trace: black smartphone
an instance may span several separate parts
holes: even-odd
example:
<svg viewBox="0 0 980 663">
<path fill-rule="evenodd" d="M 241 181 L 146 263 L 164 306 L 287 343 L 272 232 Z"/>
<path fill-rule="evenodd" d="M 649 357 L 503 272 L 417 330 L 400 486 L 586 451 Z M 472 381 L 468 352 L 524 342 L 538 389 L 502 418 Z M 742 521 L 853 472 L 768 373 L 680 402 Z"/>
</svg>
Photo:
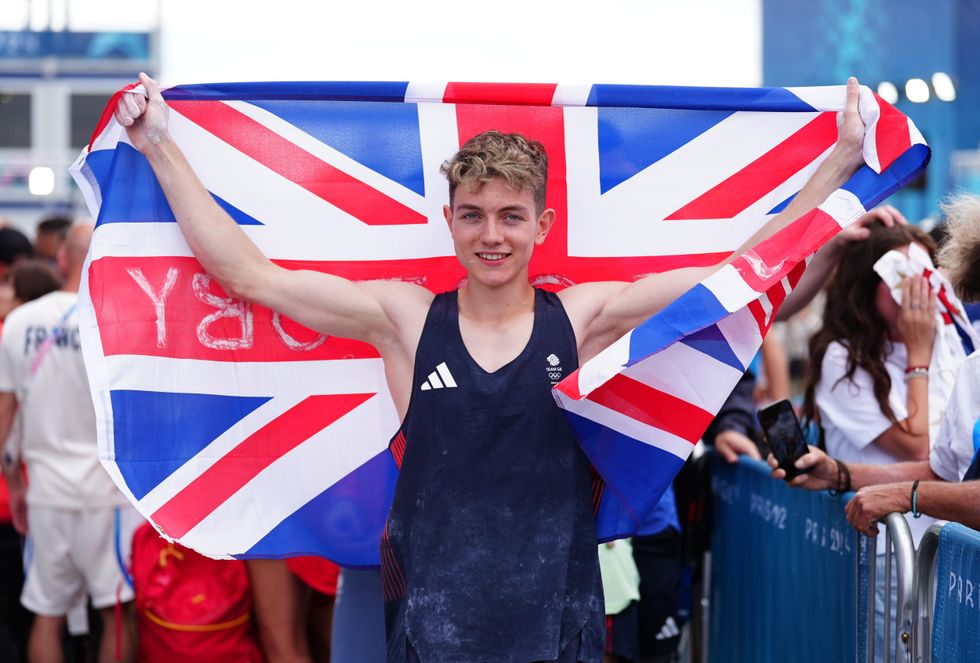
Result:
<svg viewBox="0 0 980 663">
<path fill-rule="evenodd" d="M 765 439 L 780 467 L 786 471 L 787 477 L 789 479 L 804 473 L 793 465 L 808 449 L 799 421 L 789 400 L 781 400 L 765 408 L 759 410 L 758 415 Z"/>
</svg>

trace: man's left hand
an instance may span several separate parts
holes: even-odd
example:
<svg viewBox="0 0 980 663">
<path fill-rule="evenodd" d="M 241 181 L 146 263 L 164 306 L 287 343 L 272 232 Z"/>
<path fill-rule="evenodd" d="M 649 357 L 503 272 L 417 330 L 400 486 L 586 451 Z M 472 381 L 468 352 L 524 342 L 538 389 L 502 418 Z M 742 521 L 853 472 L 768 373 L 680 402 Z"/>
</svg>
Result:
<svg viewBox="0 0 980 663">
<path fill-rule="evenodd" d="M 850 524 L 859 531 L 869 536 L 877 536 L 877 522 L 887 514 L 895 512 L 903 513 L 908 511 L 911 507 L 911 483 L 893 483 L 870 486 L 860 489 L 845 507 L 845 513 Z"/>
</svg>

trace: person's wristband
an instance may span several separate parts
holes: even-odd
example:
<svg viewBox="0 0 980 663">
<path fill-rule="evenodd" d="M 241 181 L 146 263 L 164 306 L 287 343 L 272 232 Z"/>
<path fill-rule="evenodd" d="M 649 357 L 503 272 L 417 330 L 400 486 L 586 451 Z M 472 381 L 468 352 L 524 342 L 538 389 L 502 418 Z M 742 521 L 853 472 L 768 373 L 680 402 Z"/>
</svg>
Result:
<svg viewBox="0 0 980 663">
<path fill-rule="evenodd" d="M 852 491 L 850 472 L 845 463 L 837 459 L 833 459 L 837 466 L 837 479 L 834 488 L 829 490 L 830 494 L 835 497 L 844 493 Z"/>
<path fill-rule="evenodd" d="M 904 381 L 907 383 L 912 379 L 919 378 L 929 378 L 929 371 L 928 367 L 916 366 L 909 366 L 905 371 Z"/>
<path fill-rule="evenodd" d="M 844 462 L 837 460 L 838 463 L 842 471 L 845 478 L 845 482 L 843 487 L 841 489 L 842 493 L 852 492 L 852 484 L 851 475 L 848 466 Z"/>
<path fill-rule="evenodd" d="M 920 481 L 916 479 L 913 483 L 911 491 L 911 512 L 913 517 L 917 519 L 921 517 L 922 513 L 918 511 L 917 498 L 917 491 Z"/>
<path fill-rule="evenodd" d="M 916 370 L 921 369 L 928 370 L 929 366 L 927 365 L 908 365 L 905 370 L 906 375 L 907 374 Z"/>
</svg>

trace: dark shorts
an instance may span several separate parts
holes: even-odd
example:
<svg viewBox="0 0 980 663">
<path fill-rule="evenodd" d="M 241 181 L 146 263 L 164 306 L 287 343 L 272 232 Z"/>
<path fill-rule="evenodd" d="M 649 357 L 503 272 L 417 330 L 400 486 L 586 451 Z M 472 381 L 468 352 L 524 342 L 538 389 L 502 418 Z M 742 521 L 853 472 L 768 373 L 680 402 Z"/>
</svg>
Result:
<svg viewBox="0 0 980 663">
<path fill-rule="evenodd" d="M 577 663 L 581 642 L 581 636 L 576 636 L 563 651 L 559 654 L 558 658 L 547 661 L 536 661 L 532 663 Z M 406 655 L 408 663 L 421 663 L 416 653 L 406 638 Z"/>
<path fill-rule="evenodd" d="M 614 656 L 619 660 L 635 663 L 639 660 L 639 630 L 638 626 L 639 604 L 633 601 L 622 611 L 614 615 L 606 615 L 606 635 L 605 652 Z"/>
<path fill-rule="evenodd" d="M 636 537 L 632 538 L 633 554 L 640 576 L 639 633 L 639 645 L 641 657 L 646 659 L 674 652 L 679 644 L 678 603 L 677 595 L 681 568 L 680 537 L 671 526 L 662 532 L 649 536 Z"/>
</svg>

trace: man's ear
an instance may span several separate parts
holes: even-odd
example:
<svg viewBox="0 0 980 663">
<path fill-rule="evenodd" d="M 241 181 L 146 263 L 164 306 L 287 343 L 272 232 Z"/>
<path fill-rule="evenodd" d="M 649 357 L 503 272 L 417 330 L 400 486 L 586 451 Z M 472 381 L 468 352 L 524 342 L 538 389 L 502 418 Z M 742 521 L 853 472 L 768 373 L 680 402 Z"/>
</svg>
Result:
<svg viewBox="0 0 980 663">
<path fill-rule="evenodd" d="M 537 232 L 535 238 L 535 244 L 538 245 L 542 244 L 550 231 L 555 220 L 556 215 L 555 210 L 551 208 L 546 208 L 539 216 L 537 220 Z"/>
<path fill-rule="evenodd" d="M 452 232 L 452 226 L 453 214 L 452 210 L 449 205 L 443 205 L 443 214 L 448 226 L 449 226 L 450 232 Z"/>
</svg>

